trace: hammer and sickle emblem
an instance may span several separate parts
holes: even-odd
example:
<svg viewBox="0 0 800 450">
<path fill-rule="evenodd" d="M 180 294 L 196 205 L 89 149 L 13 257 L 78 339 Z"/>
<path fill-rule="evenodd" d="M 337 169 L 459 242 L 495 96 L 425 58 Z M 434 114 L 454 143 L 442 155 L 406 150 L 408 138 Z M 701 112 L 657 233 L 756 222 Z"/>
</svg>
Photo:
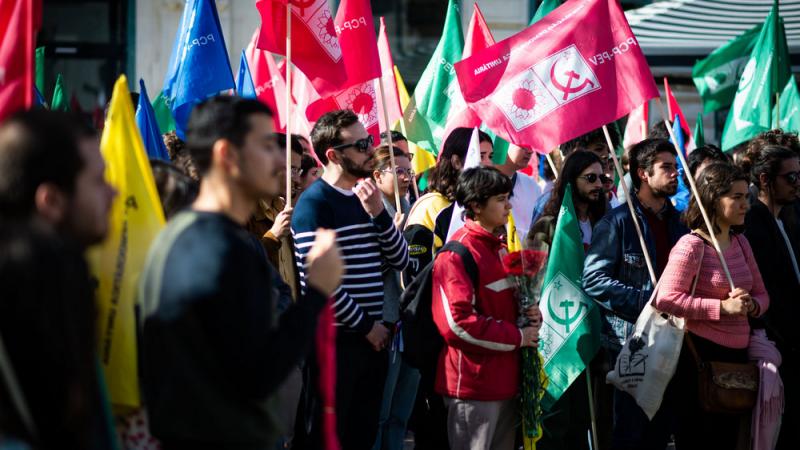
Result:
<svg viewBox="0 0 800 450">
<path fill-rule="evenodd" d="M 585 78 L 582 83 L 574 87 L 573 86 L 573 81 L 581 81 L 581 76 L 573 70 L 568 70 L 562 73 L 567 76 L 566 84 L 562 85 L 558 80 L 555 73 L 558 63 L 561 59 L 554 62 L 550 70 L 550 79 L 554 86 L 559 90 L 563 92 L 563 96 L 562 100 L 567 100 L 570 94 L 581 92 L 583 90 L 588 86 L 592 88 L 596 86 L 590 78 Z"/>
<path fill-rule="evenodd" d="M 549 312 L 554 322 L 565 327 L 566 334 L 570 332 L 570 327 L 580 316 L 583 308 L 588 307 L 583 301 L 579 300 L 575 301 L 562 297 L 561 301 L 555 300 L 551 297 L 550 301 L 548 301 L 548 306 Z M 554 306 L 563 311 L 563 315 L 559 315 L 554 308 Z M 550 295 L 555 297 L 556 293 L 551 293 Z"/>
</svg>

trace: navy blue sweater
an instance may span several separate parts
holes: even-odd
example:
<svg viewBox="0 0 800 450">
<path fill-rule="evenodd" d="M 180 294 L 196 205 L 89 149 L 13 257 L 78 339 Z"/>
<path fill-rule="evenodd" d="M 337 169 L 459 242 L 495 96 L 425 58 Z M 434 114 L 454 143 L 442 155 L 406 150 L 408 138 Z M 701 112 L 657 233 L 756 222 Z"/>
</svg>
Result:
<svg viewBox="0 0 800 450">
<path fill-rule="evenodd" d="M 313 242 L 318 228 L 335 230 L 345 265 L 345 271 L 341 285 L 333 294 L 336 325 L 347 331 L 368 334 L 375 320 L 381 320 L 384 299 L 382 266 L 402 271 L 408 263 L 407 244 L 401 233 L 397 230 L 389 213 L 385 210 L 378 216 L 372 219 L 366 212 L 357 196 L 349 191 L 346 195 L 321 179 L 309 186 L 299 199 L 292 216 L 292 226 L 301 290 L 306 291 L 305 258 Z"/>
</svg>

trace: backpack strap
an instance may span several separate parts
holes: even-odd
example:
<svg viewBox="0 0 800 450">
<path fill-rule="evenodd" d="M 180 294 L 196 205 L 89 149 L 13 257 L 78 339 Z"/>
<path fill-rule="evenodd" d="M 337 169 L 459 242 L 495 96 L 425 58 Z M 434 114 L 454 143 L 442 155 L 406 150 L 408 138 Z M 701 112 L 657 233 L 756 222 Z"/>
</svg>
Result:
<svg viewBox="0 0 800 450">
<path fill-rule="evenodd" d="M 478 267 L 469 249 L 460 242 L 452 240 L 445 243 L 445 245 L 438 252 L 446 251 L 450 251 L 460 256 L 465 269 L 472 282 L 473 286 L 476 290 L 479 286 L 478 273 Z"/>
</svg>

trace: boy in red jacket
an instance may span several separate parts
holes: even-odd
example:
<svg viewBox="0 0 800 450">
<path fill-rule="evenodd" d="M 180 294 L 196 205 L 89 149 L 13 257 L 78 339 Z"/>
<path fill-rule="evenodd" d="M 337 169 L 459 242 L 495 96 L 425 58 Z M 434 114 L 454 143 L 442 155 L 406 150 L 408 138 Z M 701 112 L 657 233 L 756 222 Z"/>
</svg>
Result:
<svg viewBox="0 0 800 450">
<path fill-rule="evenodd" d="M 436 391 L 444 397 L 448 412 L 448 440 L 452 449 L 513 449 L 515 425 L 518 421 L 518 404 L 520 347 L 537 345 L 541 316 L 536 306 L 525 312 L 534 322 L 533 326 L 518 328 L 519 305 L 514 287 L 503 268 L 500 254 L 506 252 L 503 235 L 511 208 L 509 198 L 512 187 L 511 180 L 492 168 L 473 168 L 467 170 L 459 177 L 455 201 L 464 206 L 467 224 L 452 237 L 469 249 L 479 269 L 478 286 L 474 287 L 458 255 L 447 251 L 436 258 L 433 271 L 433 318 L 445 342 L 437 367 Z"/>
</svg>

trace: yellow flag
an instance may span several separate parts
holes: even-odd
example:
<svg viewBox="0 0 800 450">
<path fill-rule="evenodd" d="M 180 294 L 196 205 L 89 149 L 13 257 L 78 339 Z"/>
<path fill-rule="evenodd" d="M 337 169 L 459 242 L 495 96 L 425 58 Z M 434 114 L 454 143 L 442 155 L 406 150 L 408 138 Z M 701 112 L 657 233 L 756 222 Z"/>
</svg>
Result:
<svg viewBox="0 0 800 450">
<path fill-rule="evenodd" d="M 409 151 L 414 155 L 411 162 L 413 171 L 417 174 L 421 174 L 432 167 L 436 165 L 436 160 L 435 156 L 426 150 L 420 148 L 413 143 L 409 141 Z M 395 77 L 401 106 L 404 110 L 410 101 L 410 97 L 404 82 L 397 67 L 398 66 L 394 66 Z M 401 118 L 394 127 L 396 130 L 399 126 L 401 132 L 406 136 L 405 123 Z"/>
<path fill-rule="evenodd" d="M 507 227 L 507 240 L 508 252 L 511 253 L 523 250 L 522 244 L 516 228 L 513 216 L 513 213 L 509 213 Z"/>
<path fill-rule="evenodd" d="M 111 402 L 117 411 L 123 411 L 140 406 L 137 354 L 136 294 L 139 278 L 151 242 L 163 227 L 165 220 L 148 159 L 136 124 L 127 81 L 123 74 L 115 84 L 100 146 L 106 166 L 106 179 L 118 192 L 111 209 L 109 220 L 109 234 L 105 241 L 89 250 L 88 255 L 93 275 L 97 278 L 98 324 L 98 354 L 104 370 Z"/>
</svg>

